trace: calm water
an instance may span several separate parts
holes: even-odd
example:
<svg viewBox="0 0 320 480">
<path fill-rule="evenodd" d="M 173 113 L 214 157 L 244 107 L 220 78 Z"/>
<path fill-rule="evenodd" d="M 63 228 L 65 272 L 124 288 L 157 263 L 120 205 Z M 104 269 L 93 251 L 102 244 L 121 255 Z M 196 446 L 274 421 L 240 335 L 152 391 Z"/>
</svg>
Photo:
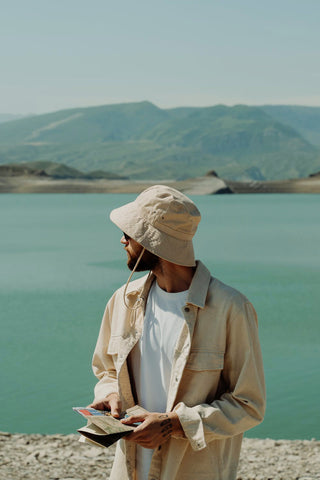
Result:
<svg viewBox="0 0 320 480">
<path fill-rule="evenodd" d="M 92 389 L 95 381 L 90 368 L 91 357 L 105 304 L 111 293 L 127 279 L 124 253 L 119 244 L 120 233 L 107 219 L 108 212 L 114 207 L 133 199 L 133 195 L 0 195 L 0 265 L 1 367 L 0 378 L 1 430 L 16 432 L 67 433 L 75 431 L 82 423 L 71 410 L 71 406 L 88 404 L 92 398 Z M 215 276 L 239 289 L 249 297 L 258 311 L 268 393 L 268 407 L 265 422 L 251 431 L 248 436 L 283 438 L 319 438 L 320 426 L 319 400 L 320 330 L 320 195 L 233 195 L 194 198 L 200 209 L 203 217 L 195 242 L 197 257 L 203 260 Z"/>
</svg>

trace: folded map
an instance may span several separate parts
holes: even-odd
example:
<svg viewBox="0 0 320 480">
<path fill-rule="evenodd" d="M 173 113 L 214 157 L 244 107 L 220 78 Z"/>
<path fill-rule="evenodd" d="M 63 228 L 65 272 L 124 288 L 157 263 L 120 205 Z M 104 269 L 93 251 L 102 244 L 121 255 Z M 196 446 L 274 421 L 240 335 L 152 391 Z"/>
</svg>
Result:
<svg viewBox="0 0 320 480">
<path fill-rule="evenodd" d="M 87 425 L 77 430 L 80 434 L 92 443 L 101 446 L 108 447 L 124 436 L 133 431 L 136 425 L 130 426 L 121 423 L 120 419 L 123 418 L 133 415 L 137 415 L 145 413 L 147 411 L 141 407 L 136 405 L 121 414 L 119 419 L 115 418 L 107 411 L 102 411 L 87 407 L 73 407 L 73 410 L 83 416 L 87 421 Z"/>
</svg>

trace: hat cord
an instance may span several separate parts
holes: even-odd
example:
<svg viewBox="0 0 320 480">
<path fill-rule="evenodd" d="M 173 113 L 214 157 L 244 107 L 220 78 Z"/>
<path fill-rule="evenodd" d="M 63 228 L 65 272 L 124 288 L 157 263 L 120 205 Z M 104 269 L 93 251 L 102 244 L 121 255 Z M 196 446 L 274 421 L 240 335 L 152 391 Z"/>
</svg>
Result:
<svg viewBox="0 0 320 480">
<path fill-rule="evenodd" d="M 123 295 L 123 300 L 126 307 L 128 309 L 132 311 L 135 310 L 140 307 L 141 304 L 143 300 L 142 296 L 140 294 L 139 296 L 135 303 L 133 307 L 129 306 L 126 301 L 126 294 L 129 283 L 138 266 L 139 263 L 145 251 L 145 247 L 144 246 L 132 271 L 126 283 Z"/>
</svg>

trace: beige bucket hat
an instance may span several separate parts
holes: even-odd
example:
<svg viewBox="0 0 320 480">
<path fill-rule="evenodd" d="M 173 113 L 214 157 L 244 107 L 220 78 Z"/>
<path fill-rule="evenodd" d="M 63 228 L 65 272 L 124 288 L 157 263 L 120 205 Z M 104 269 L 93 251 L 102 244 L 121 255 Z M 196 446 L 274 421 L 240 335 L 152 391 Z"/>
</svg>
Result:
<svg viewBox="0 0 320 480">
<path fill-rule="evenodd" d="M 110 218 L 115 225 L 146 249 L 161 258 L 176 264 L 186 266 L 195 266 L 195 260 L 192 239 L 196 231 L 201 218 L 200 213 L 195 204 L 186 196 L 177 190 L 164 185 L 155 185 L 145 190 L 132 202 L 111 211 Z"/>
</svg>

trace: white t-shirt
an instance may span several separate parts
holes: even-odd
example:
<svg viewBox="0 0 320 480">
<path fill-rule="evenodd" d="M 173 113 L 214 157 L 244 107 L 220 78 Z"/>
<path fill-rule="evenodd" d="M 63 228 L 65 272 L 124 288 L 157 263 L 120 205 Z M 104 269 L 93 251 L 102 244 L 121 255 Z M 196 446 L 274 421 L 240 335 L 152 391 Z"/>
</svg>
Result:
<svg viewBox="0 0 320 480">
<path fill-rule="evenodd" d="M 188 291 L 169 293 L 161 289 L 155 280 L 150 290 L 148 297 L 143 332 L 139 341 L 131 353 L 131 365 L 139 405 L 151 412 L 166 412 L 167 395 L 170 383 L 171 370 L 175 346 L 184 322 L 184 317 L 182 313 L 182 308 L 186 302 Z M 153 450 L 137 446 L 137 480 L 147 480 Z"/>
</svg>

